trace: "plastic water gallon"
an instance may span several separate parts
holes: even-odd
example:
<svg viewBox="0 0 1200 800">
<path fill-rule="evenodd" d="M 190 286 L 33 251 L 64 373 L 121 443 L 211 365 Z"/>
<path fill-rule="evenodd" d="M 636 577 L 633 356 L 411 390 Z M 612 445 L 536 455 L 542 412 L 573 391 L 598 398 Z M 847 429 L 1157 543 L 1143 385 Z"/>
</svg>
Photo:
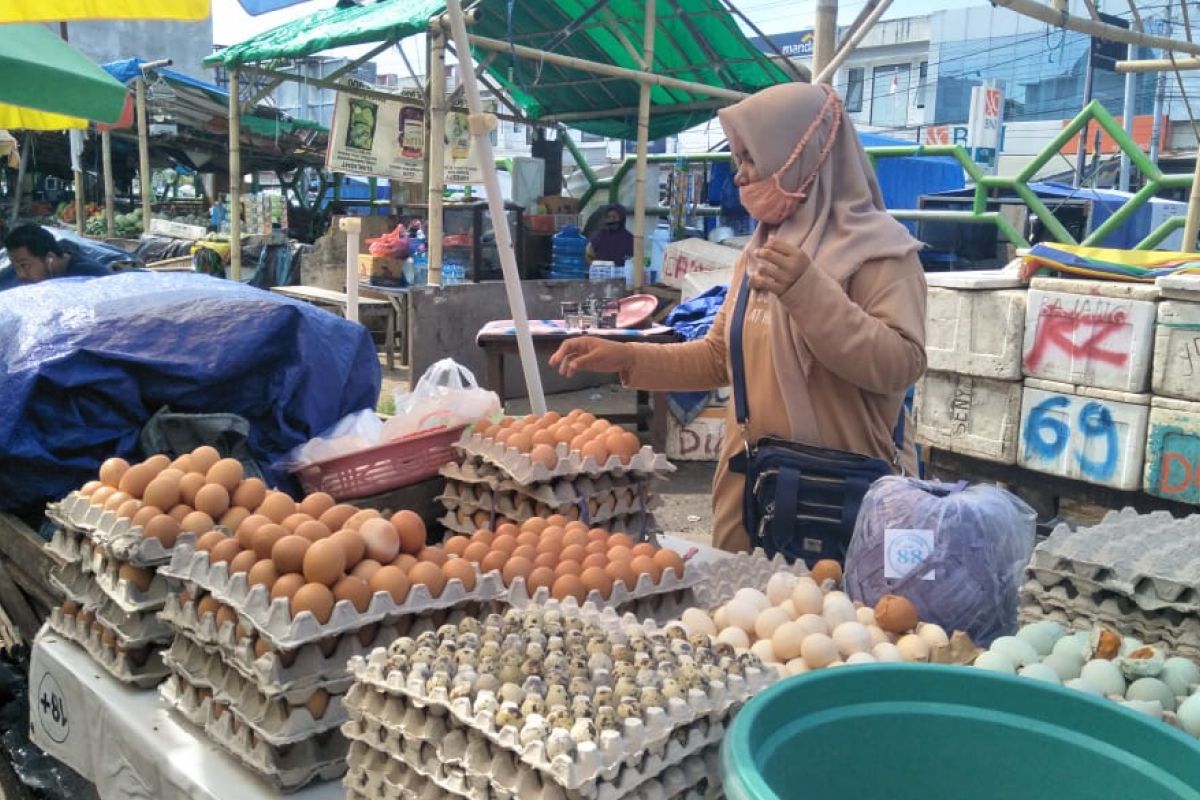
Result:
<svg viewBox="0 0 1200 800">
<path fill-rule="evenodd" d="M 671 229 L 665 222 L 660 222 L 656 227 L 652 235 L 651 246 L 651 259 L 646 278 L 647 283 L 653 283 L 657 281 L 657 277 L 661 274 L 666 247 L 671 243 Z"/>
<path fill-rule="evenodd" d="M 552 269 L 554 277 L 563 278 L 582 278 L 587 277 L 588 273 L 586 258 L 587 239 L 579 232 L 578 228 L 572 225 L 567 225 L 552 238 Z"/>
</svg>

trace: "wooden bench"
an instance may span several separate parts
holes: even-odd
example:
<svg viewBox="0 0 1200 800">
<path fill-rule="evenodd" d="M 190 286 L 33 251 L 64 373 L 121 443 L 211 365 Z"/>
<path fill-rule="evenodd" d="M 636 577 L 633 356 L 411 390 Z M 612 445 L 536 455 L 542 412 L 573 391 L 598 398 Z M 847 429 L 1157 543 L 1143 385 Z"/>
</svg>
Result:
<svg viewBox="0 0 1200 800">
<path fill-rule="evenodd" d="M 290 298 L 333 310 L 346 318 L 349 300 L 346 293 L 312 286 L 273 286 L 270 291 Z M 359 296 L 358 309 L 360 317 L 364 319 L 371 316 L 383 317 L 386 323 L 385 348 L 388 369 L 395 369 L 396 312 L 393 303 L 385 299 L 371 298 Z"/>
</svg>

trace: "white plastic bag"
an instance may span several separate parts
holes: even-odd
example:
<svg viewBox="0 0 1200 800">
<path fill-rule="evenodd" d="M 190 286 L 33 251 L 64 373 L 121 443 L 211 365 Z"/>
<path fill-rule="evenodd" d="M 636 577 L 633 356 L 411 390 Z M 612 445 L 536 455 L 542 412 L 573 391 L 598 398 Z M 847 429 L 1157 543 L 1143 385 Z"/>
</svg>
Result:
<svg viewBox="0 0 1200 800">
<path fill-rule="evenodd" d="M 450 427 L 471 424 L 499 413 L 501 406 L 497 393 L 479 388 L 473 373 L 449 357 L 430 366 L 420 379 L 412 392 L 407 394 L 397 393 L 395 399 L 395 415 L 384 424 L 381 441 L 387 442 L 421 431 L 443 426 Z"/>
<path fill-rule="evenodd" d="M 292 449 L 275 467 L 293 472 L 307 465 L 363 450 L 379 444 L 384 424 L 373 409 L 364 409 L 344 416 L 339 422 L 304 444 Z"/>
</svg>

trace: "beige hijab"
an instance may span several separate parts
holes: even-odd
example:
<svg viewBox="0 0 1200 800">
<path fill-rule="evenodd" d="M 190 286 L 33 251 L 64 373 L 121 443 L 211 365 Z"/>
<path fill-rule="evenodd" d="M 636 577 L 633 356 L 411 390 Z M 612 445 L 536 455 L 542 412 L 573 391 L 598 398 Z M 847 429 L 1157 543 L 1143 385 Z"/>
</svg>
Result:
<svg viewBox="0 0 1200 800">
<path fill-rule="evenodd" d="M 806 200 L 791 218 L 772 231 L 760 224 L 743 252 L 747 271 L 756 269 L 754 254 L 771 235 L 801 247 L 813 264 L 845 287 L 852 276 L 868 260 L 908 256 L 922 245 L 886 212 L 873 170 L 848 115 L 843 110 L 832 151 L 808 189 Z M 773 86 L 719 112 L 720 122 L 734 152 L 747 151 L 752 158 L 760 178 L 768 178 L 785 164 L 799 140 L 816 120 L 831 88 L 799 83 Z M 771 297 L 773 349 L 776 372 L 783 395 L 796 401 L 788 406 L 792 437 L 819 444 L 805 379 L 813 358 L 799 326 L 776 297 Z M 793 165 L 780 176 L 783 190 L 794 191 L 813 170 L 833 125 L 827 116 Z M 801 365 L 801 374 L 796 374 L 796 363 Z"/>
</svg>

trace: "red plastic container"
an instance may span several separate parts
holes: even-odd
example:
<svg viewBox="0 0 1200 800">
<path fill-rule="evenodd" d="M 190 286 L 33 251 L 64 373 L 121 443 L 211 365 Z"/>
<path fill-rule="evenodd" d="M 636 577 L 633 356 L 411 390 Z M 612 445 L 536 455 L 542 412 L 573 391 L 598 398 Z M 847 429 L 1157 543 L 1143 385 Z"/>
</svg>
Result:
<svg viewBox="0 0 1200 800">
<path fill-rule="evenodd" d="M 393 490 L 434 477 L 444 465 L 456 460 L 453 444 L 460 439 L 465 426 L 452 428 L 441 427 L 418 433 L 361 451 L 308 465 L 294 472 L 306 493 L 326 492 L 339 501 L 365 497 Z"/>
</svg>

